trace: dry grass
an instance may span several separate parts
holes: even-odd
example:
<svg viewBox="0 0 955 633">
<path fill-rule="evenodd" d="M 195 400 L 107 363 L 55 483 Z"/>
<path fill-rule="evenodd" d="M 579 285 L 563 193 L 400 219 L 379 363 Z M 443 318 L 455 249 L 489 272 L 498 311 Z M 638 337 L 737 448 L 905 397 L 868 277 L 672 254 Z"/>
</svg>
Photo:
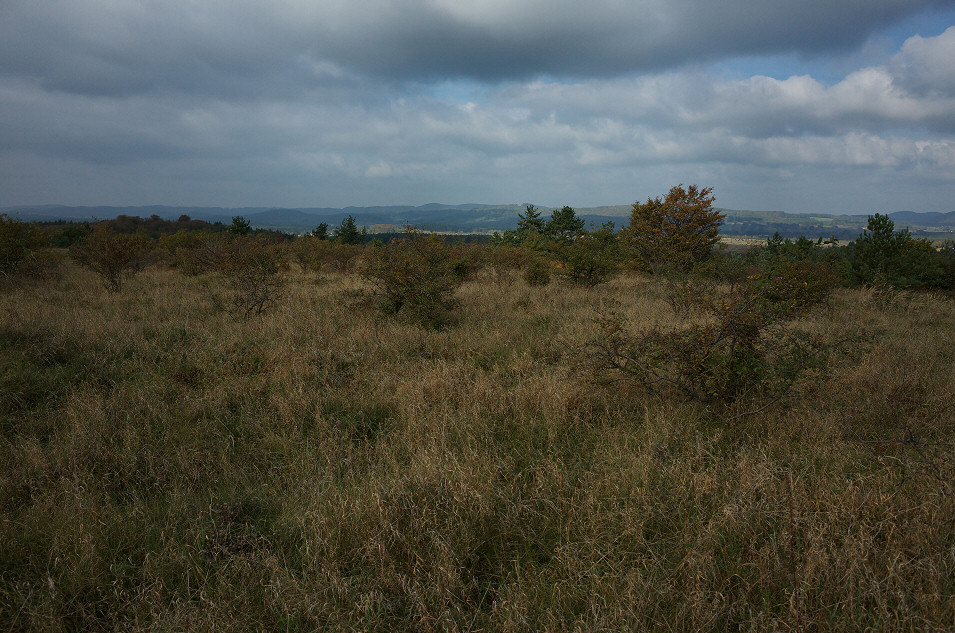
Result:
<svg viewBox="0 0 955 633">
<path fill-rule="evenodd" d="M 830 311 L 817 313 L 803 324 L 828 341 L 857 336 L 831 374 L 799 386 L 797 396 L 761 413 L 731 422 L 701 407 L 652 399 L 626 386 L 596 387 L 574 373 L 579 345 L 595 336 L 594 311 L 609 306 L 635 323 L 665 323 L 674 318 L 660 288 L 649 278 L 626 276 L 591 290 L 562 284 L 529 288 L 517 273 L 481 276 L 458 289 L 458 324 L 435 332 L 380 316 L 357 275 L 292 273 L 282 302 L 263 317 L 236 322 L 208 301 L 211 279 L 152 268 L 134 279 L 121 295 L 106 293 L 92 274 L 69 266 L 62 276 L 0 294 L 0 628 L 6 630 L 645 630 L 948 630 L 955 621 L 955 497 L 952 478 L 955 407 L 955 314 L 951 300 L 927 295 L 840 290 Z"/>
</svg>

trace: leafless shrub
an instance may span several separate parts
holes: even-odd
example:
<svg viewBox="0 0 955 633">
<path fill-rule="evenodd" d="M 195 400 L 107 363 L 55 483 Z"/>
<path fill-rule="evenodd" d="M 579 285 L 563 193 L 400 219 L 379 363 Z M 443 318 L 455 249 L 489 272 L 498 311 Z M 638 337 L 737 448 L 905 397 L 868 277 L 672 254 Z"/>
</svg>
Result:
<svg viewBox="0 0 955 633">
<path fill-rule="evenodd" d="M 599 317 L 600 337 L 585 347 L 585 364 L 598 380 L 634 382 L 653 393 L 676 393 L 681 399 L 705 402 L 731 402 L 746 396 L 768 397 L 771 401 L 783 397 L 803 374 L 824 366 L 831 347 L 792 326 L 791 320 L 805 309 L 826 301 L 832 283 L 818 280 L 819 272 L 801 263 L 781 273 L 753 276 L 744 284 L 726 291 L 684 284 L 672 287 L 670 303 L 678 313 L 691 318 L 688 324 L 669 328 L 657 326 L 635 335 L 626 333 L 622 319 L 612 313 Z"/>
<path fill-rule="evenodd" d="M 230 291 L 224 295 L 212 293 L 212 300 L 218 307 L 226 311 L 234 318 L 248 318 L 261 315 L 275 305 L 282 296 L 286 281 L 275 253 L 259 240 L 251 237 L 238 237 L 226 242 L 207 246 L 206 253 L 213 262 L 214 268 L 226 281 Z"/>
<path fill-rule="evenodd" d="M 100 275 L 106 288 L 112 292 L 119 292 L 122 288 L 123 282 L 140 271 L 149 263 L 152 253 L 152 242 L 146 237 L 139 234 L 123 234 L 115 232 L 109 225 L 102 223 L 95 226 L 87 238 L 71 247 L 70 253 L 74 260 Z"/>
</svg>

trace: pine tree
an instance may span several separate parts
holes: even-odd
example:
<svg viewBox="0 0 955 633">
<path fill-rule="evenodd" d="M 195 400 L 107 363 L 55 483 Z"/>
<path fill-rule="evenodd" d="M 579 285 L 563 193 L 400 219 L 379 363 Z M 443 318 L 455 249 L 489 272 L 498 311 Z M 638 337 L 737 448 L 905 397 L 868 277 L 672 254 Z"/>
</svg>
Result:
<svg viewBox="0 0 955 633">
<path fill-rule="evenodd" d="M 363 227 L 359 229 L 354 217 L 349 214 L 342 222 L 340 226 L 336 230 L 336 239 L 339 243 L 346 244 L 361 244 L 367 234 L 367 229 Z"/>
<path fill-rule="evenodd" d="M 584 229 L 584 220 L 576 216 L 575 210 L 569 206 L 565 206 L 552 212 L 551 218 L 546 224 L 544 228 L 544 234 L 554 239 L 558 239 L 569 240 L 575 236 L 579 235 Z"/>
</svg>

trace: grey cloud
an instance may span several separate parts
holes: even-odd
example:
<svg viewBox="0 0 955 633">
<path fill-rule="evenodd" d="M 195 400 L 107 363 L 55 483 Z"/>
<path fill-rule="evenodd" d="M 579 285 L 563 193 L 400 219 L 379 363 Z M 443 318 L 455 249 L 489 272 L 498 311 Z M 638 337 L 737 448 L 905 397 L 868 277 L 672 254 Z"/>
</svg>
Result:
<svg viewBox="0 0 955 633">
<path fill-rule="evenodd" d="M 717 3 L 706 0 L 579 1 L 575 0 L 474 1 L 468 0 L 325 0 L 317 2 L 237 0 L 226 4 L 197 2 L 174 4 L 136 0 L 81 1 L 57 3 L 11 0 L 0 5 L 0 75 L 38 78 L 48 89 L 90 94 L 117 95 L 166 90 L 253 97 L 269 93 L 290 93 L 338 80 L 351 71 L 389 80 L 428 79 L 465 76 L 490 81 L 538 76 L 608 76 L 649 71 L 737 55 L 791 52 L 814 54 L 857 46 L 875 29 L 944 2 L 940 0 L 729 0 Z"/>
<path fill-rule="evenodd" d="M 28 202 L 323 206 L 357 204 L 532 201 L 543 204 L 615 204 L 662 193 L 675 182 L 698 182 L 725 187 L 720 204 L 772 207 L 795 211 L 828 199 L 860 212 L 873 182 L 887 188 L 886 201 L 916 195 L 936 206 L 950 205 L 955 168 L 954 28 L 937 37 L 912 38 L 883 64 L 858 70 L 830 85 L 810 76 L 722 80 L 703 65 L 674 68 L 688 59 L 703 61 L 739 52 L 831 49 L 848 46 L 880 24 L 928 6 L 929 2 L 701 2 L 583 3 L 567 0 L 414 1 L 232 2 L 228 13 L 213 8 L 219 3 L 188 2 L 173 10 L 148 0 L 53 3 L 0 2 L 0 180 L 5 204 Z M 443 75 L 487 78 L 469 104 L 457 97 L 442 100 L 428 79 Z M 813 183 L 794 193 L 789 181 Z M 576 74 L 585 78 L 557 81 L 553 77 Z M 635 75 L 633 71 L 662 68 L 666 71 Z"/>
<path fill-rule="evenodd" d="M 562 121 L 576 125 L 589 121 L 607 119 L 658 128 L 700 132 L 717 129 L 751 138 L 812 135 L 838 135 L 849 132 L 902 133 L 916 137 L 938 134 L 955 135 L 955 69 L 949 60 L 955 58 L 955 26 L 934 38 L 912 37 L 885 65 L 859 69 L 829 87 L 810 76 L 794 76 L 783 80 L 760 76 L 736 81 L 723 81 L 701 72 L 682 72 L 623 79 L 559 83 L 534 82 L 500 90 L 501 100 L 533 112 L 544 113 L 560 103 Z"/>
<path fill-rule="evenodd" d="M 351 2 L 348 9 L 335 13 L 332 20 L 323 20 L 321 7 L 312 16 L 316 50 L 340 64 L 373 75 L 408 77 L 440 77 L 464 75 L 488 81 L 545 74 L 559 77 L 606 76 L 659 70 L 684 64 L 740 55 L 796 52 L 811 55 L 857 47 L 876 29 L 930 7 L 946 4 L 935 0 L 816 0 L 797 2 L 790 0 L 726 0 L 718 3 L 707 0 L 647 0 L 631 2 L 599 0 L 583 3 L 576 0 L 526 0 L 522 2 L 441 0 L 393 3 L 368 0 Z"/>
</svg>

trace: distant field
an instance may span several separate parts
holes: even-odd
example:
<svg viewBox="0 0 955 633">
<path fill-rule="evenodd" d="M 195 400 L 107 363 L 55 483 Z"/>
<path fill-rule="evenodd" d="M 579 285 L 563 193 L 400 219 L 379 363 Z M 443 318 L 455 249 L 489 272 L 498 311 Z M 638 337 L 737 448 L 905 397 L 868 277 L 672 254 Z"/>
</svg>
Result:
<svg viewBox="0 0 955 633">
<path fill-rule="evenodd" d="M 614 630 L 943 631 L 955 623 L 955 309 L 950 298 L 894 291 L 838 290 L 831 305 L 802 318 L 797 326 L 840 348 L 830 367 L 798 383 L 790 398 L 759 408 L 713 408 L 652 396 L 624 383 L 597 386 L 579 368 L 583 344 L 599 334 L 598 313 L 613 309 L 636 331 L 678 321 L 662 282 L 630 273 L 591 290 L 558 282 L 531 288 L 517 272 L 485 269 L 458 289 L 455 324 L 431 331 L 377 313 L 368 285 L 351 271 L 304 272 L 292 266 L 283 300 L 262 317 L 235 321 L 211 300 L 221 280 L 153 266 L 110 295 L 92 274 L 65 261 L 62 274 L 0 292 L 0 629 L 14 631 Z"/>
</svg>

